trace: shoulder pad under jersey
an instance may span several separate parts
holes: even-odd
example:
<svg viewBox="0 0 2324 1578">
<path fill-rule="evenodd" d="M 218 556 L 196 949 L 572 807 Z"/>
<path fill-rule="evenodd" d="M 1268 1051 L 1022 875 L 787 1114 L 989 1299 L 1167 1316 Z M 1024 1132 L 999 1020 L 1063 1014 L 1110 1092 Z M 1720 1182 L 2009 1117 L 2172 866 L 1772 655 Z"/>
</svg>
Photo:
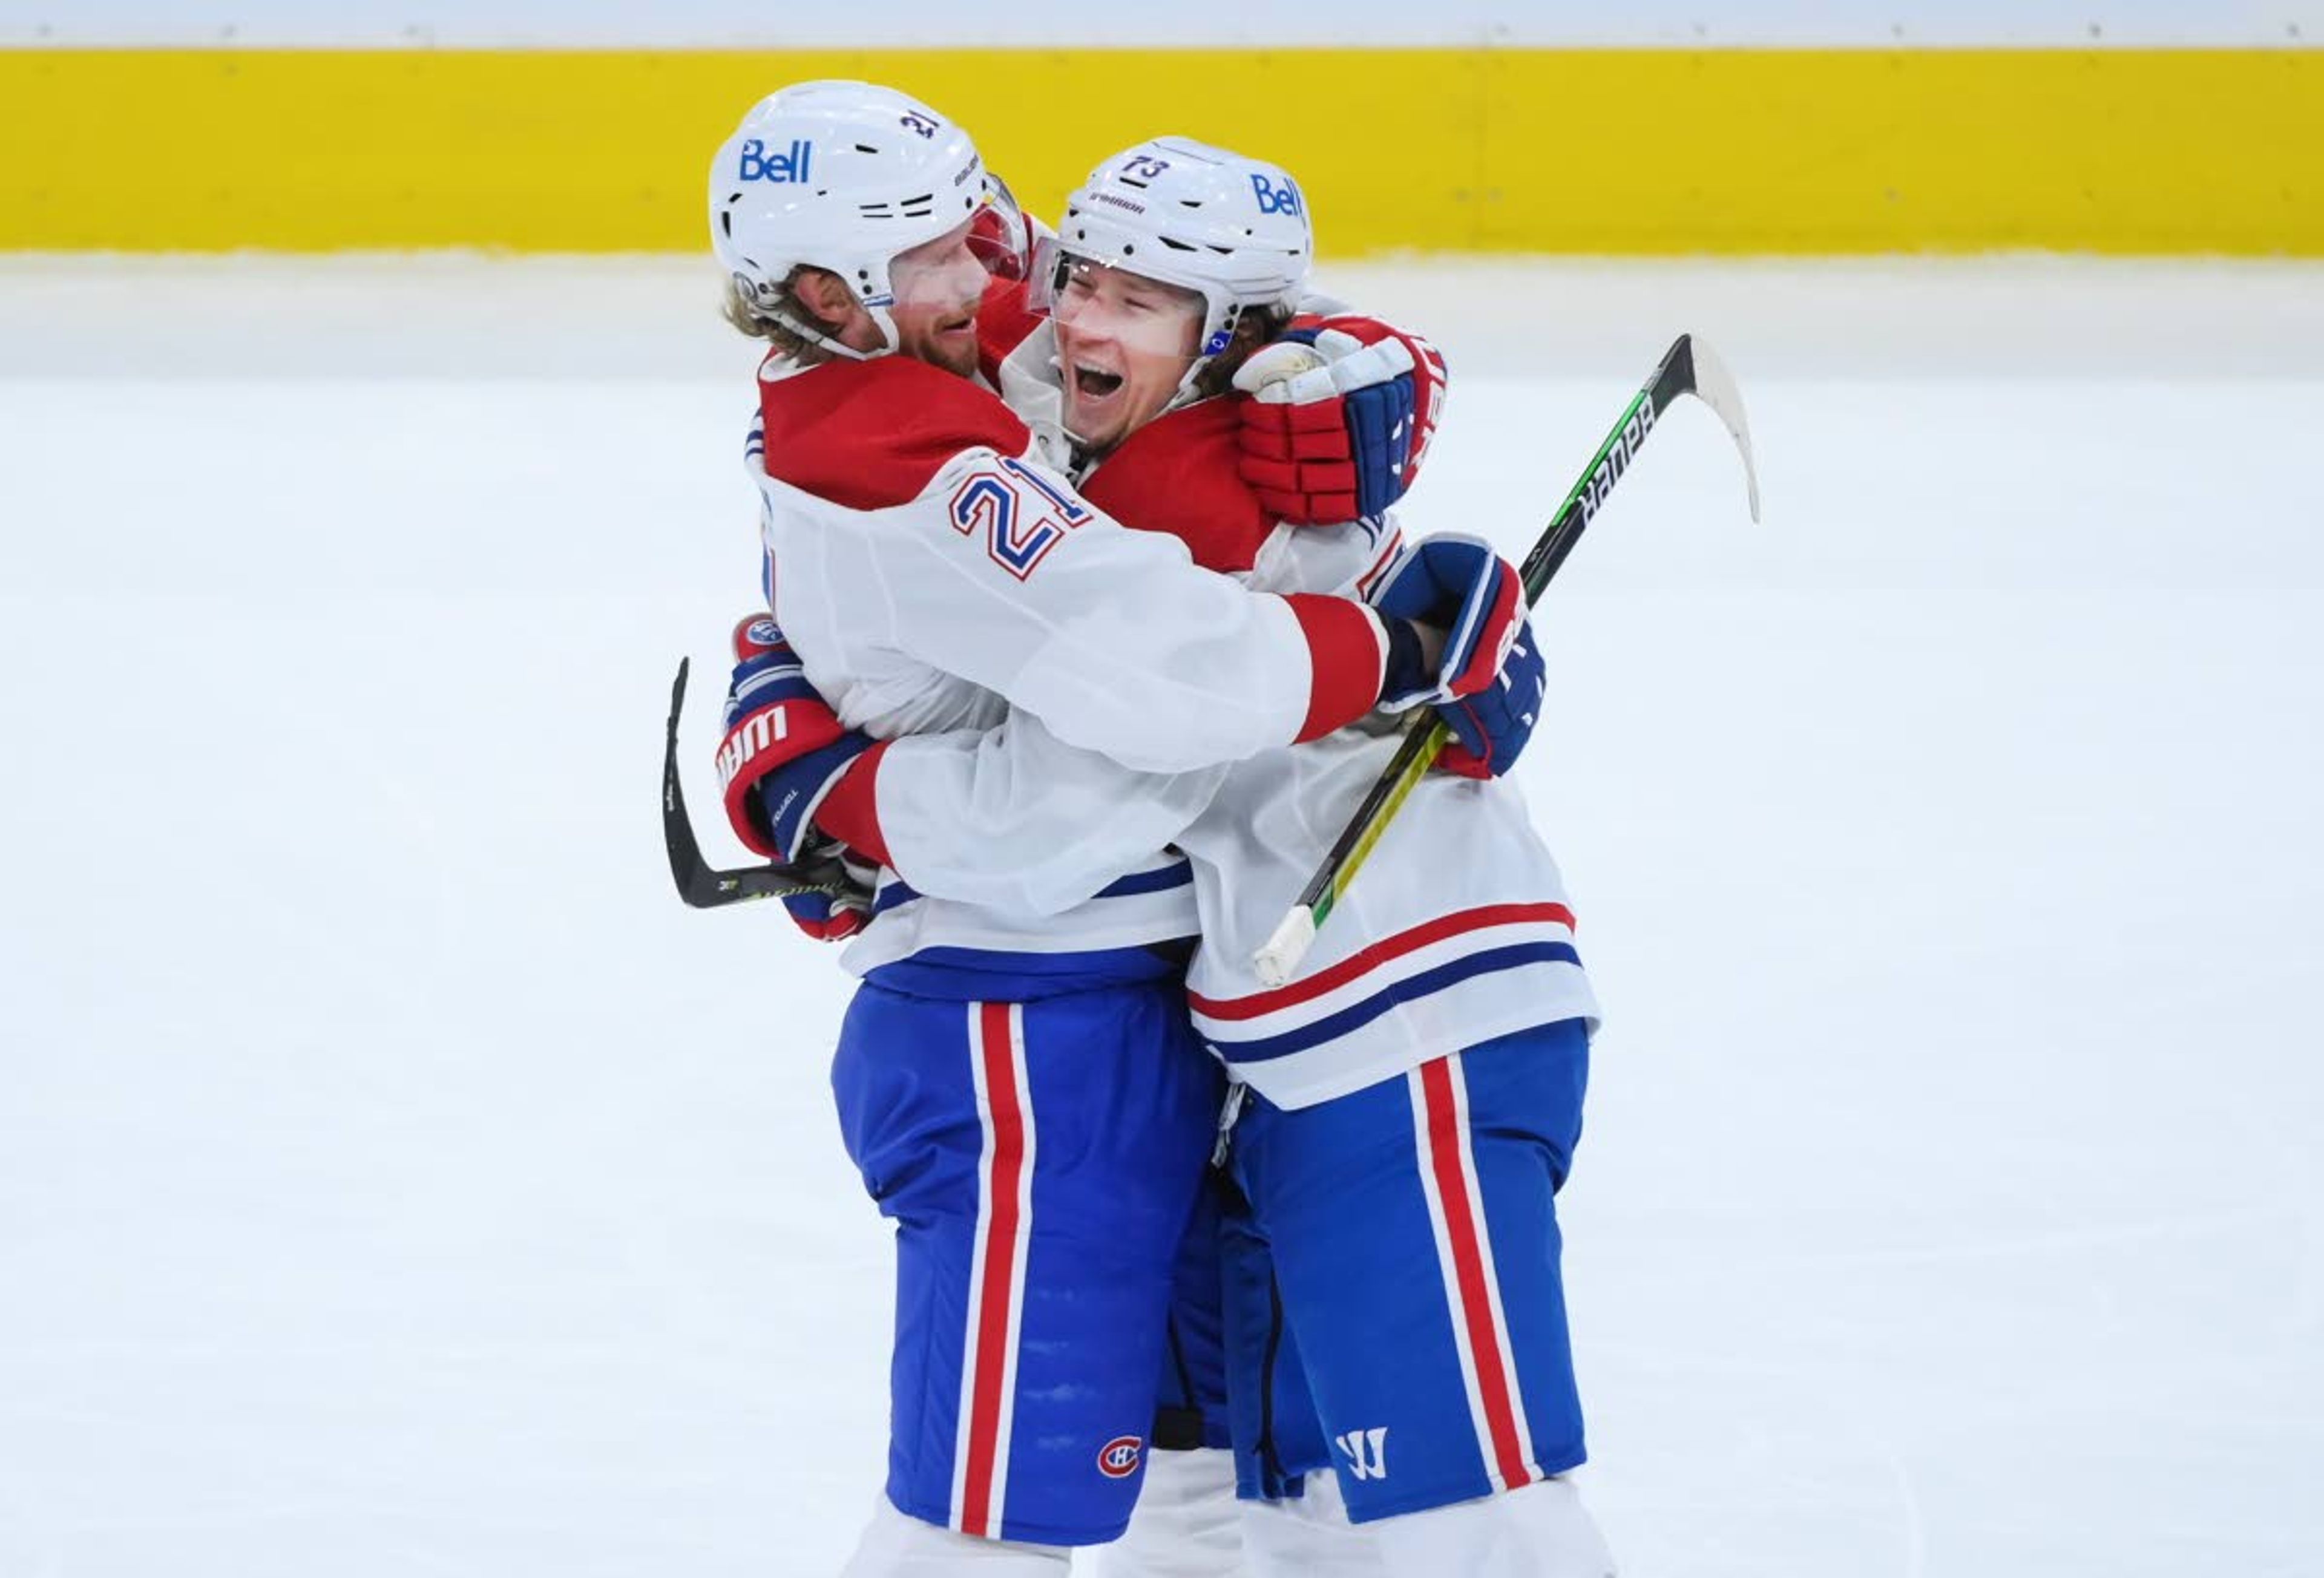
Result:
<svg viewBox="0 0 2324 1578">
<path fill-rule="evenodd" d="M 1202 567 L 1226 573 L 1249 570 L 1277 523 L 1238 473 L 1240 417 L 1231 399 L 1201 400 L 1165 415 L 1135 432 L 1090 473 L 1081 487 L 1083 497 L 1122 524 L 1138 529 L 1167 532 L 1184 542 Z"/>
<path fill-rule="evenodd" d="M 916 498 L 953 455 L 981 446 L 1008 456 L 1020 455 L 1031 440 L 1029 431 L 996 395 L 973 381 L 918 361 L 891 353 L 864 361 L 835 361 L 760 384 L 767 475 L 834 503 L 862 511 L 892 507 Z"/>
</svg>

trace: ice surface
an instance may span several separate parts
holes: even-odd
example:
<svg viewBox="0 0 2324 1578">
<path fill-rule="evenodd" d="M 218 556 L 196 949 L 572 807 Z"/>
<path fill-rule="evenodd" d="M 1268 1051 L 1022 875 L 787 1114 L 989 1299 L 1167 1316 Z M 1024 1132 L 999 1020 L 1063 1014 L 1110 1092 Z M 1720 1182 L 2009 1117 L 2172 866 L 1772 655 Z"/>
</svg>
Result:
<svg viewBox="0 0 2324 1578">
<path fill-rule="evenodd" d="M 753 591 L 753 503 L 738 468 L 752 353 L 716 323 L 704 265 L 456 259 L 144 262 L 57 258 L 0 261 L 0 1578 L 733 1578 L 835 1571 L 878 1482 L 888 1296 L 884 1233 L 840 1152 L 823 1070 L 846 981 L 772 912 L 687 913 L 670 894 L 652 812 L 662 710 L 678 655 L 709 664 Z M 2312 1578 L 2324 1573 L 2324 1015 L 2316 1005 L 2324 941 L 2324 270 L 2025 261 L 1840 265 L 1425 265 L 1338 271 L 1333 284 L 1435 329 L 1457 374 L 1451 422 L 1411 517 L 1521 546 L 1673 333 L 1696 329 L 1726 353 L 1751 406 L 1768 519 L 1747 527 L 1737 462 L 1706 411 L 1673 416 L 1576 555 L 1547 606 L 1555 711 L 1522 771 L 1576 890 L 1584 950 L 1609 1007 L 1582 1161 L 1566 1199 L 1575 1314 L 1596 1457 L 1587 1489 L 1632 1574 L 1720 1578 Z M 715 686 L 696 685 L 688 767 L 704 810 Z"/>
</svg>

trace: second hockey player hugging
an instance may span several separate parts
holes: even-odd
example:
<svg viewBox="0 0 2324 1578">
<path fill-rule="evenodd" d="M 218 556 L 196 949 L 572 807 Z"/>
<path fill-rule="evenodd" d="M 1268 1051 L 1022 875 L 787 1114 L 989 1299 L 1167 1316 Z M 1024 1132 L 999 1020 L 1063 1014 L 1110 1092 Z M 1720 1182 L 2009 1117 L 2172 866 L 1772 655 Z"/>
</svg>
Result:
<svg viewBox="0 0 2324 1578">
<path fill-rule="evenodd" d="M 756 106 L 712 166 L 712 229 L 739 324 L 772 340 L 748 454 L 761 494 L 770 612 L 742 626 L 721 766 L 735 830 L 776 860 L 847 849 L 868 876 L 853 901 L 793 900 L 795 915 L 861 978 L 832 1070 L 849 1152 L 899 1236 L 889 1478 L 849 1578 L 1056 1578 L 1074 1546 L 1116 1540 L 1111 1573 L 1606 1578 L 1614 1565 L 1564 1472 L 1584 1460 L 1553 1208 L 1578 1137 L 1594 1009 L 1557 871 L 1505 774 L 1532 732 L 1545 679 L 1513 569 L 1472 537 L 1402 541 L 1391 518 L 1439 415 L 1443 365 L 1423 341 L 1311 297 L 1305 197 L 1285 170 L 1180 138 L 1148 142 L 1101 162 L 1050 234 L 1030 237 L 961 129 L 925 105 L 863 83 L 789 87 Z M 1290 984 L 1265 991 L 1247 966 L 1395 745 L 1394 712 L 1434 706 L 1459 740 L 1397 819 Z M 815 180 L 775 179 L 767 150 L 813 149 Z M 1228 1116 L 1214 1206 L 1204 1206 L 1223 1076 Z"/>
</svg>

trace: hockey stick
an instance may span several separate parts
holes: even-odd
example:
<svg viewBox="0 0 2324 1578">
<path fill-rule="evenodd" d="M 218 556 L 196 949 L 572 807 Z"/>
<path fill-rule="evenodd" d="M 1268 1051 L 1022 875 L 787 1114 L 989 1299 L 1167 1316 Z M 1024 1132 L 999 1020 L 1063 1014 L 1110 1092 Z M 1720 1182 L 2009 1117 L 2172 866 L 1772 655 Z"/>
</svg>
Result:
<svg viewBox="0 0 2324 1578">
<path fill-rule="evenodd" d="M 1682 334 L 1618 420 L 1521 565 L 1521 576 L 1528 605 L 1538 600 L 1673 400 L 1690 393 L 1711 407 L 1729 433 L 1742 455 L 1752 520 L 1759 518 L 1758 491 L 1746 414 L 1731 375 L 1709 346 Z M 1292 908 L 1251 961 L 1261 985 L 1277 988 L 1287 982 L 1387 827 L 1450 739 L 1449 729 L 1432 711 L 1425 711 L 1352 816 Z"/>
<path fill-rule="evenodd" d="M 707 909 L 752 900 L 822 893 L 836 899 L 847 895 L 852 887 L 836 860 L 810 862 L 798 867 L 772 865 L 722 869 L 709 867 L 701 854 L 686 806 L 678 764 L 677 734 L 691 661 L 682 658 L 674 681 L 667 731 L 662 778 L 662 821 L 672 876 L 682 900 L 692 908 Z"/>
</svg>

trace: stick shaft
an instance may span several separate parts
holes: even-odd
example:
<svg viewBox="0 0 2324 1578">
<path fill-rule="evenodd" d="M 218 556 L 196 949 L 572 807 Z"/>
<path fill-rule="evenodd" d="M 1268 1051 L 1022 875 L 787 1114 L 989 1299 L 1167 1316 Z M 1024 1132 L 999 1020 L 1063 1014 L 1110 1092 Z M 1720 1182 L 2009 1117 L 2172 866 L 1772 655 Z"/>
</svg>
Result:
<svg viewBox="0 0 2324 1578">
<path fill-rule="evenodd" d="M 1309 917 L 1305 926 L 1286 922 L 1253 960 L 1263 985 L 1284 985 L 1314 935 L 1450 739 L 1448 728 L 1431 711 L 1423 712 L 1347 823 L 1301 894 L 1291 914 Z M 1528 605 L 1537 601 L 1565 561 L 1671 401 L 1695 390 L 1695 365 L 1692 335 L 1681 335 L 1624 408 L 1519 567 Z"/>
</svg>

